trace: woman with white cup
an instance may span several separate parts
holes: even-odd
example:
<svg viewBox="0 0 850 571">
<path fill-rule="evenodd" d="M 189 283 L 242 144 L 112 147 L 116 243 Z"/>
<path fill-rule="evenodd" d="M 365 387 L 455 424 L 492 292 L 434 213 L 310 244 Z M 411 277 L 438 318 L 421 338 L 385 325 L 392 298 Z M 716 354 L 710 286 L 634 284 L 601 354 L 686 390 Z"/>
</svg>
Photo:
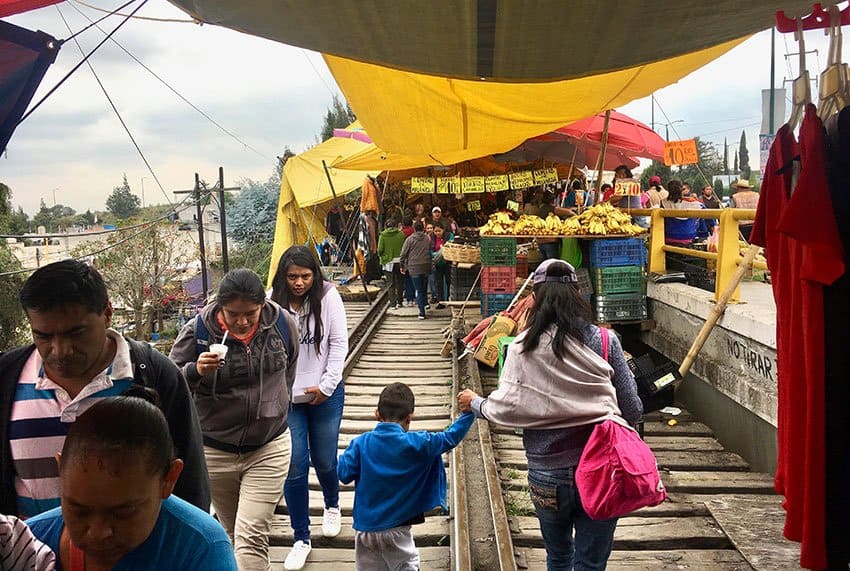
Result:
<svg viewBox="0 0 850 571">
<path fill-rule="evenodd" d="M 213 508 L 232 541 L 240 571 L 253 570 L 267 571 L 269 567 L 268 538 L 272 519 L 289 466 L 291 442 L 287 423 L 291 390 L 295 379 L 298 352 L 297 329 L 293 318 L 273 301 L 267 299 L 260 277 L 249 269 L 232 270 L 223 278 L 215 301 L 203 308 L 198 316 L 187 323 L 180 332 L 169 356 L 181 368 L 193 393 L 203 433 L 205 455 L 209 473 Z"/>
<path fill-rule="evenodd" d="M 292 459 L 284 490 L 295 542 L 284 562 L 285 571 L 296 571 L 302 569 L 311 550 L 308 478 L 310 464 L 314 467 L 323 495 L 324 503 L 322 533 L 324 537 L 333 537 L 340 533 L 339 484 L 337 473 L 338 442 L 344 399 L 343 365 L 348 351 L 347 319 L 342 299 L 333 284 L 325 280 L 315 255 L 305 246 L 292 246 L 282 256 L 273 280 L 272 299 L 295 314 L 299 321 L 300 343 L 298 367 L 289 420 L 292 439 Z"/>
</svg>

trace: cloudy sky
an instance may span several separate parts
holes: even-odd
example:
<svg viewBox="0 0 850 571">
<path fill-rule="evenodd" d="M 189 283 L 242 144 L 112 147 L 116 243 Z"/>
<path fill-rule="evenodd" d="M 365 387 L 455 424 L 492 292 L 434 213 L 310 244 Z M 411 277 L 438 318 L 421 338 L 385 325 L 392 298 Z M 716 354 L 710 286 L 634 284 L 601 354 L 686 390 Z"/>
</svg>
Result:
<svg viewBox="0 0 850 571">
<path fill-rule="evenodd" d="M 286 145 L 298 153 L 312 145 L 337 86 L 318 54 L 212 26 L 131 19 L 113 37 L 191 102 L 240 139 L 235 140 L 191 108 L 111 42 L 106 43 L 90 60 L 171 200 L 173 190 L 192 188 L 195 172 L 214 183 L 219 165 L 224 167 L 228 187 L 242 178 L 266 179 Z M 42 198 L 49 206 L 54 200 L 81 211 L 103 209 L 106 198 L 126 173 L 131 188 L 140 195 L 143 186 L 147 204 L 167 201 L 136 151 L 89 70 L 84 65 L 49 100 L 18 128 L 0 162 L 0 179 L 13 189 L 13 203 L 34 214 Z M 656 129 L 663 137 L 669 121 L 671 139 L 698 135 L 722 147 L 724 136 L 737 145 L 742 130 L 746 130 L 752 166 L 757 169 L 762 89 L 769 86 L 770 31 L 760 33 L 720 59 L 656 93 Z M 10 18 L 10 22 L 64 39 L 70 35 L 55 6 Z M 82 58 L 75 44 L 65 43 L 36 96 L 36 101 Z M 784 79 L 796 76 L 797 57 L 786 60 L 785 54 L 798 51 L 792 36 L 776 34 L 776 86 L 781 87 Z M 818 54 L 808 54 L 809 69 L 814 78 L 825 67 L 827 43 L 820 31 L 807 33 L 807 50 L 818 49 Z M 58 5 L 74 32 L 89 24 L 74 7 L 95 19 L 103 15 L 71 0 Z M 187 16 L 163 0 L 151 0 L 137 15 L 185 20 Z M 652 121 L 649 97 L 619 109 L 648 124 Z M 93 28 L 77 37 L 86 52 L 104 37 Z M 87 0 L 87 4 L 111 9 L 123 3 L 116 0 Z M 119 21 L 112 17 L 102 24 L 109 30 Z M 844 60 L 850 59 L 845 45 Z"/>
</svg>

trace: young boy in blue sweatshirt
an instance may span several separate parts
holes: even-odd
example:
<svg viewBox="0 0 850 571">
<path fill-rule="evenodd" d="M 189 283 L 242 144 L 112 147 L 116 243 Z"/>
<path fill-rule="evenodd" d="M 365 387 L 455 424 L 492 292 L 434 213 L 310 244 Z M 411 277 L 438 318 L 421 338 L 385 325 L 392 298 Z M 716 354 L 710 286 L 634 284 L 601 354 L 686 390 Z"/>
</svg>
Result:
<svg viewBox="0 0 850 571">
<path fill-rule="evenodd" d="M 459 444 L 475 420 L 472 413 L 464 413 L 444 432 L 408 431 L 414 410 L 414 394 L 404 383 L 393 383 L 383 388 L 375 413 L 378 423 L 375 429 L 354 439 L 339 459 L 338 476 L 343 483 L 355 482 L 355 495 L 353 515 L 355 534 L 355 562 L 357 571 L 389 570 L 414 571 L 419 570 L 419 555 L 414 543 L 411 525 L 424 522 L 424 513 L 438 506 L 446 509 L 446 475 L 441 455 Z"/>
</svg>

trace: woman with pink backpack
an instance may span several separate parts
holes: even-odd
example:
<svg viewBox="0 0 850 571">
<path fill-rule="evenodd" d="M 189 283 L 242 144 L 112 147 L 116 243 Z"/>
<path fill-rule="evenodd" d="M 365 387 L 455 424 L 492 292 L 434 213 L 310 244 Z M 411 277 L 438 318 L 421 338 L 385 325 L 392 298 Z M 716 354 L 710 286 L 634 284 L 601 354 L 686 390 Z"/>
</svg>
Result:
<svg viewBox="0 0 850 571">
<path fill-rule="evenodd" d="M 558 259 L 545 260 L 535 271 L 533 278 L 535 300 L 526 327 L 509 346 L 498 388 L 485 399 L 466 389 L 458 395 L 461 410 L 472 410 L 477 416 L 499 424 L 523 428 L 523 442 L 527 457 L 529 489 L 546 547 L 548 570 L 604 570 L 611 551 L 617 519 L 592 519 L 584 509 L 576 483 L 576 473 L 585 448 L 595 428 L 613 419 L 633 425 L 640 419 L 643 410 L 635 382 L 618 339 L 592 324 L 590 307 L 579 289 L 575 271 L 569 263 Z"/>
</svg>

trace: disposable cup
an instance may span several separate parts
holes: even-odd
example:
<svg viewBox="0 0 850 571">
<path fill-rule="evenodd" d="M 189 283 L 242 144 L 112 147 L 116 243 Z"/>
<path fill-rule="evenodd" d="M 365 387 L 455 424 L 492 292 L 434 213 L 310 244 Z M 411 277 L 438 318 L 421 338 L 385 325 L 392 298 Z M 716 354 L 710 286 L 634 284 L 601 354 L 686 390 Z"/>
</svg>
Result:
<svg viewBox="0 0 850 571">
<path fill-rule="evenodd" d="M 209 351 L 215 353 L 219 356 L 221 361 L 225 360 L 228 350 L 228 345 L 216 343 L 209 346 Z"/>
</svg>

